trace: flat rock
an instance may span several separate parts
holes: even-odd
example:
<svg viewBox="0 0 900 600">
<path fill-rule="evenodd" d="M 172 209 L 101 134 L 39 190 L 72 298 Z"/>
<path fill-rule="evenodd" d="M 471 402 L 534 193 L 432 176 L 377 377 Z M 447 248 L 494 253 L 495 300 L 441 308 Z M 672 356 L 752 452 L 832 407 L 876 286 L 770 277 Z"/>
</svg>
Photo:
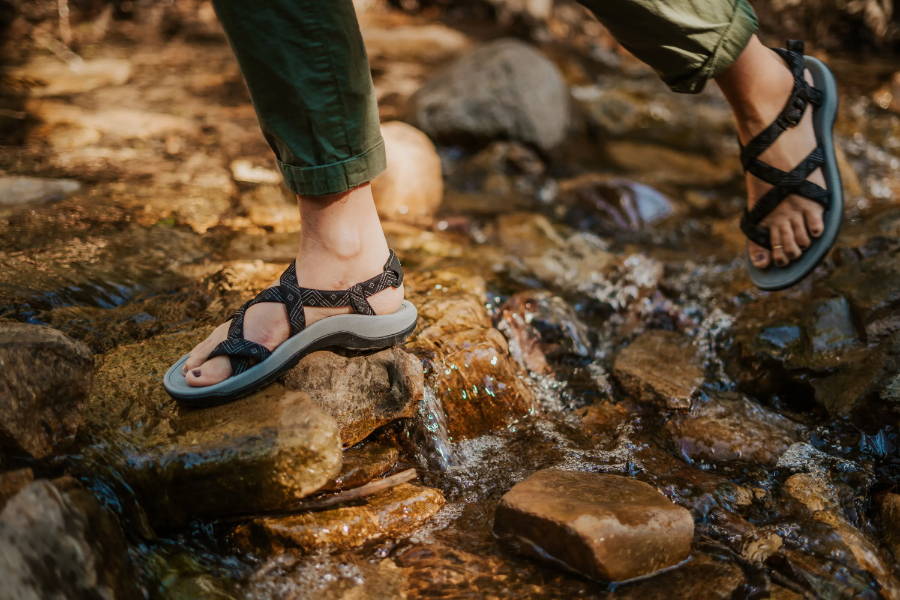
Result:
<svg viewBox="0 0 900 600">
<path fill-rule="evenodd" d="M 534 47 L 514 39 L 502 39 L 487 43 L 466 54 L 429 80 L 410 100 L 410 120 L 433 139 L 442 142 L 464 141 L 483 142 L 499 139 L 515 139 L 548 150 L 560 143 L 565 135 L 569 121 L 569 92 L 557 67 Z"/>
<path fill-rule="evenodd" d="M 790 445 L 799 441 L 802 427 L 777 413 L 767 409 L 745 397 L 735 394 L 724 395 L 696 403 L 688 413 L 675 415 L 666 425 L 666 429 L 670 432 L 677 447 L 691 459 L 716 462 L 737 460 L 773 466 Z"/>
<path fill-rule="evenodd" d="M 494 533 L 523 552 L 598 580 L 621 581 L 649 575 L 678 564 L 690 555 L 694 521 L 687 510 L 674 504 L 653 487 L 645 483 L 615 475 L 561 471 L 547 468 L 515 485 L 501 500 L 496 510 Z"/>
<path fill-rule="evenodd" d="M 241 543 L 260 549 L 277 552 L 287 549 L 296 549 L 306 553 L 321 551 L 331 552 L 351 549 L 387 539 L 397 539 L 411 534 L 436 513 L 446 503 L 440 490 L 409 484 L 401 484 L 382 493 L 366 498 L 365 504 L 307 513 L 285 517 L 256 519 L 235 529 L 235 538 Z"/>
<path fill-rule="evenodd" d="M 394 347 L 369 355 L 346 357 L 326 351 L 314 352 L 306 356 L 285 375 L 285 385 L 289 389 L 305 392 L 322 408 L 336 420 L 340 429 L 340 437 L 345 447 L 353 446 L 367 437 L 376 429 L 397 419 L 413 417 L 423 397 L 424 376 L 421 363 L 416 357 L 398 348 Z"/>
<path fill-rule="evenodd" d="M 424 133 L 408 124 L 398 121 L 391 121 L 383 124 L 381 128 L 387 156 L 387 169 L 372 182 L 372 190 L 378 214 L 385 219 L 424 225 L 430 224 L 443 199 L 444 185 L 440 158 L 434 145 Z"/>
<path fill-rule="evenodd" d="M 53 179 L 23 176 L 0 177 L 0 209 L 8 208 L 22 205 L 47 203 L 59 201 L 76 192 L 81 188 L 81 184 L 77 181 L 69 179 Z"/>
<path fill-rule="evenodd" d="M 361 486 L 382 475 L 395 466 L 399 458 L 399 449 L 394 445 L 385 442 L 373 441 L 364 443 L 344 451 L 342 465 L 340 473 L 323 487 L 319 492 L 333 492 Z"/>
<path fill-rule="evenodd" d="M 83 344 L 73 340 L 58 330 L 42 326 L 3 321 L 0 325 L 0 413 L 3 417 L 0 427 L 0 445 L 22 450 L 37 458 L 47 457 L 74 437 L 83 420 L 83 402 L 91 383 L 93 360 L 91 351 Z"/>
<path fill-rule="evenodd" d="M 655 402 L 673 409 L 690 409 L 692 396 L 703 381 L 704 375 L 702 365 L 689 339 L 678 333 L 660 330 L 651 330 L 641 335 L 619 353 L 614 362 L 613 374 L 625 391 L 637 399 L 649 402 Z"/>
<path fill-rule="evenodd" d="M 44 600 L 50 598 L 85 599 L 128 599 L 140 597 L 136 584 L 136 573 L 129 560 L 125 539 L 117 518 L 70 477 L 53 482 L 42 480 L 33 482 L 9 500 L 0 515 L 0 578 L 3 582 L 1 597 L 18 600 Z"/>
<path fill-rule="evenodd" d="M 40 57 L 35 59 L 23 66 L 13 70 L 11 74 L 15 77 L 26 81 L 30 86 L 30 95 L 35 96 L 57 96 L 81 93 L 108 86 L 124 84 L 130 78 L 132 69 L 130 62 L 122 59 L 106 58 L 73 61 L 68 64 L 53 58 Z"/>
<path fill-rule="evenodd" d="M 228 404 L 184 413 L 173 424 L 174 431 L 167 441 L 128 456 L 126 477 L 138 491 L 152 520 L 164 528 L 180 525 L 188 518 L 250 513 L 288 508 L 299 500 L 321 489 L 340 472 L 342 460 L 338 424 L 304 393 L 286 390 L 277 384 L 251 396 Z"/>
</svg>

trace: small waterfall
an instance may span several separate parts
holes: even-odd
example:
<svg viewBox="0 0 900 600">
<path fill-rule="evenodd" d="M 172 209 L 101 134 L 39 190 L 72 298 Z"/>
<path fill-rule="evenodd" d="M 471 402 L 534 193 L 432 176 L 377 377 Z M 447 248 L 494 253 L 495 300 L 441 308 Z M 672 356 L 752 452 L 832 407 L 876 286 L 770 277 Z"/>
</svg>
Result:
<svg viewBox="0 0 900 600">
<path fill-rule="evenodd" d="M 423 397 L 418 413 L 406 432 L 414 448 L 417 460 L 423 469 L 443 472 L 456 464 L 457 460 L 449 438 L 446 415 L 441 402 L 430 386 L 425 385 Z"/>
</svg>

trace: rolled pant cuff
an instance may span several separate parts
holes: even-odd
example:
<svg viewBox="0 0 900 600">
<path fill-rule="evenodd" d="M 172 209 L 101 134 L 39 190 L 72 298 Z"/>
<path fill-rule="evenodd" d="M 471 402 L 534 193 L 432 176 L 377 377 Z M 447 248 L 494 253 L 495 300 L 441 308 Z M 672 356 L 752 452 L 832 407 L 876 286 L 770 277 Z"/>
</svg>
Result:
<svg viewBox="0 0 900 600">
<path fill-rule="evenodd" d="M 759 27 L 756 15 L 750 4 L 745 0 L 737 0 L 732 18 L 729 24 L 709 58 L 695 71 L 689 76 L 666 82 L 673 91 L 685 93 L 698 93 L 702 91 L 708 80 L 714 78 L 734 63 L 757 31 Z"/>
<path fill-rule="evenodd" d="M 342 193 L 369 182 L 386 169 L 386 156 L 383 139 L 374 146 L 364 152 L 344 160 L 324 165 L 304 167 L 288 164 L 278 160 L 278 165 L 282 173 L 285 183 L 294 193 L 305 196 L 325 195 Z"/>
</svg>

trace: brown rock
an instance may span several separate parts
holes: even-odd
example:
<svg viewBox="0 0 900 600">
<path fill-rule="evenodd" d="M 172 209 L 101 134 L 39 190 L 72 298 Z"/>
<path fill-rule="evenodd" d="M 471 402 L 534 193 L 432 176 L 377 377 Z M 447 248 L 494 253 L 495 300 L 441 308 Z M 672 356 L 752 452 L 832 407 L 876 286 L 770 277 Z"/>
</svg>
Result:
<svg viewBox="0 0 900 600">
<path fill-rule="evenodd" d="M 186 413 L 174 422 L 175 433 L 164 444 L 129 455 L 127 477 L 138 490 L 151 518 L 163 527 L 180 524 L 187 517 L 214 516 L 284 509 L 320 489 L 340 472 L 341 452 L 337 423 L 304 393 L 287 391 L 277 384 L 249 397 L 224 405 Z"/>
<path fill-rule="evenodd" d="M 33 481 L 33 472 L 29 467 L 17 470 L 0 473 L 0 511 L 10 497 L 11 498 L 27 485 Z"/>
<path fill-rule="evenodd" d="M 739 460 L 766 465 L 774 465 L 782 453 L 792 444 L 798 441 L 802 427 L 786 418 L 757 404 L 745 397 L 734 394 L 711 398 L 703 402 L 695 403 L 689 413 L 677 415 L 665 425 L 677 445 L 690 459 L 712 461 L 728 461 Z"/>
<path fill-rule="evenodd" d="M 269 185 L 259 185 L 241 197 L 241 204 L 247 212 L 248 217 L 253 224 L 270 229 L 276 233 L 295 232 L 300 231 L 300 217 L 298 208 L 295 200 L 287 194 L 281 186 Z"/>
<path fill-rule="evenodd" d="M 674 598 L 713 600 L 730 600 L 745 580 L 742 569 L 734 563 L 717 560 L 707 555 L 700 555 L 682 567 L 659 575 L 651 579 L 638 581 L 623 587 L 616 591 L 615 598 L 623 600 L 670 600 Z"/>
<path fill-rule="evenodd" d="M 407 61 L 418 62 L 437 62 L 450 58 L 466 49 L 469 44 L 468 38 L 459 31 L 440 24 L 395 25 L 388 27 L 363 26 L 362 31 L 366 48 L 371 60 Z"/>
<path fill-rule="evenodd" d="M 361 486 L 386 472 L 395 466 L 399 457 L 399 451 L 397 447 L 383 442 L 373 441 L 344 451 L 342 467 L 340 473 L 322 488 L 319 492 L 333 492 Z"/>
<path fill-rule="evenodd" d="M 381 128 L 387 156 L 387 169 L 372 182 L 372 189 L 378 213 L 382 218 L 416 224 L 430 224 L 443 199 L 443 179 L 440 158 L 433 143 L 426 135 L 411 125 L 398 121 L 383 123 Z"/>
<path fill-rule="evenodd" d="M 72 439 L 83 422 L 83 402 L 90 386 L 93 363 L 92 352 L 83 344 L 73 340 L 58 330 L 36 325 L 8 322 L 0 323 L 0 412 L 3 416 L 0 426 L 0 446 L 22 450 L 37 458 L 44 458 Z"/>
<path fill-rule="evenodd" d="M 54 96 L 80 93 L 111 85 L 120 85 L 128 81 L 132 71 L 130 61 L 113 58 L 104 58 L 78 61 L 67 63 L 54 58 L 44 57 L 35 59 L 23 66 L 12 71 L 11 75 L 28 81 L 33 84 L 30 90 L 31 96 Z"/>
<path fill-rule="evenodd" d="M 885 540 L 891 549 L 896 561 L 900 561 L 900 494 L 894 493 L 886 493 L 881 498 L 879 504 L 879 513 L 881 525 Z"/>
<path fill-rule="evenodd" d="M 382 493 L 368 498 L 364 505 L 342 507 L 319 512 L 313 512 L 286 517 L 256 519 L 235 529 L 235 537 L 240 543 L 271 551 L 279 551 L 285 549 L 298 549 L 305 552 L 346 550 L 386 539 L 395 539 L 409 535 L 435 514 L 445 503 L 444 497 L 439 490 L 408 484 L 401 484 Z"/>
<path fill-rule="evenodd" d="M 378 428 L 397 419 L 413 417 L 424 393 L 422 364 L 416 357 L 395 347 L 369 355 L 346 357 L 325 351 L 314 352 L 304 357 L 285 377 L 286 388 L 305 392 L 321 407 L 335 418 L 340 428 L 340 436 L 345 448 L 357 444 Z"/>
<path fill-rule="evenodd" d="M 129 560 L 125 539 L 117 518 L 70 477 L 52 482 L 41 480 L 33 482 L 9 500 L 0 515 L 0 578 L 3 582 L 2 597 L 25 600 L 53 598 L 91 599 L 95 598 L 126 599 L 140 597 L 136 583 L 136 574 Z"/>
<path fill-rule="evenodd" d="M 625 391 L 640 400 L 659 403 L 673 409 L 685 409 L 691 407 L 691 399 L 704 377 L 702 365 L 689 339 L 677 333 L 659 330 L 652 330 L 641 335 L 619 353 L 614 362 L 613 374 Z"/>
<path fill-rule="evenodd" d="M 570 472 L 547 469 L 538 472 L 513 487 L 501 500 L 495 515 L 494 531 L 501 538 L 511 543 L 519 550 L 595 579 L 619 581 L 648 575 L 678 564 L 689 556 L 693 534 L 693 520 L 687 510 L 674 504 L 649 484 L 616 475 Z"/>
</svg>

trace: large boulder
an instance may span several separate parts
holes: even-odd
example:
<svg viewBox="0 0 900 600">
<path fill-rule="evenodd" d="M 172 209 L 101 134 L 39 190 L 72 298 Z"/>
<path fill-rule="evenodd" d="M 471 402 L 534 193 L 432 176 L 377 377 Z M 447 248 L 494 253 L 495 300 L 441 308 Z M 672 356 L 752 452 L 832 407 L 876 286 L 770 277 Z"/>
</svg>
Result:
<svg viewBox="0 0 900 600">
<path fill-rule="evenodd" d="M 544 150 L 550 150 L 563 140 L 569 123 L 569 93 L 561 74 L 554 64 L 532 46 L 513 39 L 501 39 L 483 45 L 462 57 L 428 81 L 410 100 L 410 118 L 413 123 L 438 142 L 486 142 L 498 139 L 512 139 L 532 144 Z"/>
<path fill-rule="evenodd" d="M 3 416 L 0 426 L 0 446 L 27 452 L 36 458 L 48 457 L 58 448 L 73 438 L 83 420 L 83 402 L 91 382 L 93 360 L 91 351 L 83 344 L 71 339 L 60 331 L 42 326 L 8 322 L 2 322 L 0 326 L 0 412 Z"/>
<path fill-rule="evenodd" d="M 385 219 L 425 225 L 430 224 L 443 198 L 443 182 L 441 162 L 434 145 L 426 135 L 411 125 L 398 121 L 383 123 L 381 128 L 387 155 L 387 169 L 372 182 L 372 190 L 379 215 Z"/>
<path fill-rule="evenodd" d="M 352 357 L 347 357 L 326 351 L 315 352 L 306 356 L 285 375 L 286 388 L 304 392 L 337 421 L 344 447 L 353 446 L 367 437 L 376 429 L 395 420 L 414 416 L 423 396 L 424 377 L 421 362 L 414 356 L 396 347 L 372 354 Z"/>
<path fill-rule="evenodd" d="M 78 600 L 141 598 L 136 585 L 136 574 L 129 560 L 125 540 L 117 518 L 71 478 L 64 478 L 53 482 L 42 480 L 33 482 L 8 501 L 0 516 L 0 579 L 3 583 L 0 597 L 12 600 L 42 600 L 50 598 L 62 598 Z"/>
<path fill-rule="evenodd" d="M 520 551 L 595 579 L 618 581 L 649 575 L 684 561 L 690 555 L 694 524 L 689 511 L 676 505 L 650 485 L 623 476 L 545 469 L 515 485 L 501 500 L 496 510 L 494 532 Z"/>
</svg>

